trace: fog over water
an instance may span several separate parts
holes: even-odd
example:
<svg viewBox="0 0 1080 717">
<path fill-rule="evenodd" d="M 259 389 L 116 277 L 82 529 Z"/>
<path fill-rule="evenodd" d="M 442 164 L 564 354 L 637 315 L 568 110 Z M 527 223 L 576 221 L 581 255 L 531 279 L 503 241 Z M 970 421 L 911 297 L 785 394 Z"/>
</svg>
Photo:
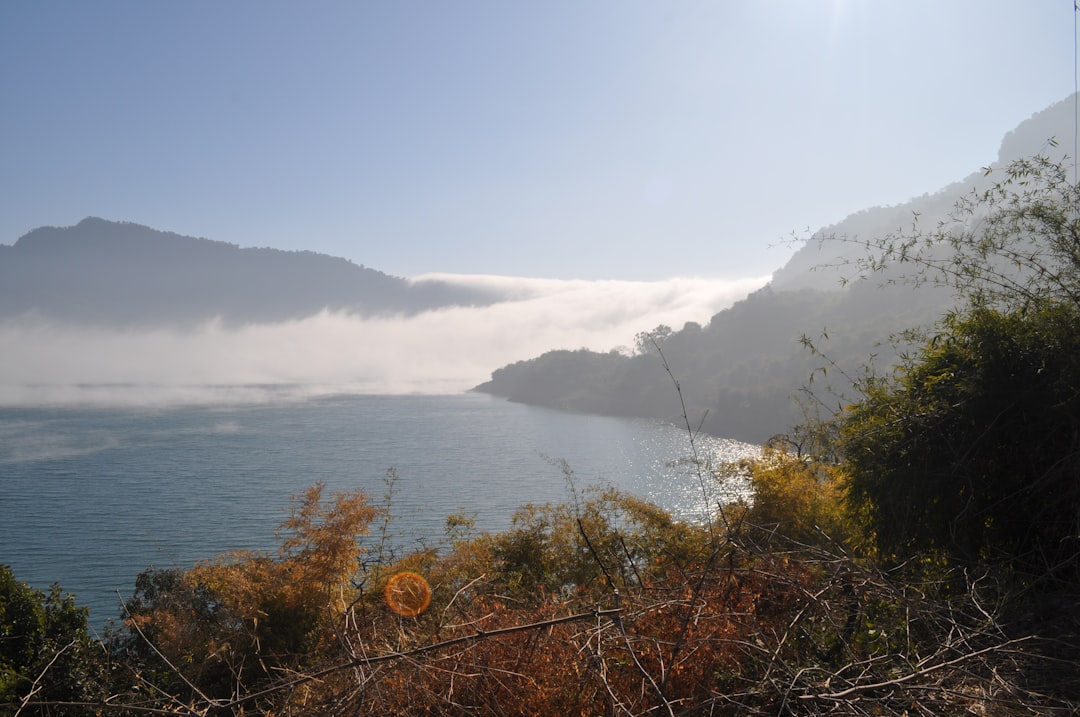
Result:
<svg viewBox="0 0 1080 717">
<path fill-rule="evenodd" d="M 417 277 L 415 281 L 434 278 L 466 286 L 486 288 L 506 299 L 488 306 L 444 308 L 407 317 L 364 317 L 343 312 L 325 312 L 300 320 L 230 328 L 215 320 L 193 328 L 136 329 L 65 324 L 25 316 L 0 323 L 0 347 L 5 363 L 0 378 L 0 404 L 10 406 L 85 403 L 109 405 L 244 402 L 335 393 L 401 394 L 406 393 L 460 393 L 488 379 L 493 369 L 555 349 L 587 348 L 602 351 L 632 346 L 635 334 L 664 323 L 678 329 L 688 320 L 706 324 L 712 315 L 764 285 L 769 277 L 728 280 L 690 278 L 651 282 L 536 279 L 498 276 L 440 274 Z"/>
</svg>

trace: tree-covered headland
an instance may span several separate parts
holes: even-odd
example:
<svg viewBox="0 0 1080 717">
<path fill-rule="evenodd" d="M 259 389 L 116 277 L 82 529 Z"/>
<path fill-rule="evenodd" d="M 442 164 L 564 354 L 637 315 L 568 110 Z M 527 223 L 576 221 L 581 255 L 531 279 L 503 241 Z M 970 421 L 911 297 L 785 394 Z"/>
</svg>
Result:
<svg viewBox="0 0 1080 717">
<path fill-rule="evenodd" d="M 700 523 L 681 522 L 650 503 L 615 491 L 576 491 L 567 465 L 569 496 L 563 505 L 523 505 L 509 530 L 493 534 L 478 531 L 466 515 L 450 517 L 442 543 L 397 554 L 381 539 L 390 508 L 355 492 L 327 496 L 319 485 L 298 496 L 281 528 L 278 552 L 228 554 L 192 567 L 144 571 L 112 630 L 100 639 L 89 637 L 85 614 L 57 588 L 45 596 L 0 570 L 0 715 L 421 715 L 994 715 L 1077 714 L 1080 701 L 1080 195 L 1066 168 L 1038 157 L 1008 166 L 992 186 L 961 203 L 952 221 L 870 240 L 851 272 L 946 289 L 960 299 L 932 330 L 898 336 L 909 347 L 893 370 L 850 376 L 856 398 L 838 403 L 828 392 L 829 342 L 806 341 L 823 369 L 810 383 L 807 421 L 766 444 L 758 458 L 725 467 L 689 462 L 699 481 L 748 481 L 751 497 L 734 504 L 704 505 Z M 689 451 L 696 428 L 687 418 Z"/>
</svg>

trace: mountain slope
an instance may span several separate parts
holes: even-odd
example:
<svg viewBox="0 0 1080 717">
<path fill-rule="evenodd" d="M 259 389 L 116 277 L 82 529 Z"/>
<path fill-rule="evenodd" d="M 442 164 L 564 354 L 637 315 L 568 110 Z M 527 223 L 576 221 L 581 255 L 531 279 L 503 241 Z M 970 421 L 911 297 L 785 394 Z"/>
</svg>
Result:
<svg viewBox="0 0 1080 717">
<path fill-rule="evenodd" d="M 274 322 L 305 317 L 326 309 L 366 314 L 407 314 L 446 305 L 491 303 L 493 297 L 438 282 L 412 282 L 330 256 L 309 252 L 289 252 L 264 248 L 242 248 L 231 244 L 158 231 L 141 225 L 88 218 L 71 227 L 43 227 L 29 232 L 11 246 L 0 246 L 0 319 L 30 315 L 55 321 L 128 326 L 159 326 L 195 323 L 218 319 L 229 325 Z"/>
<path fill-rule="evenodd" d="M 773 277 L 770 285 L 714 316 L 704 326 L 691 322 L 666 336 L 660 346 L 672 374 L 668 375 L 655 352 L 648 349 L 635 355 L 556 351 L 498 369 L 476 390 L 522 402 L 575 411 L 682 421 L 682 396 L 690 423 L 716 435 L 760 443 L 799 424 L 805 407 L 820 399 L 829 410 L 844 402 L 853 378 L 870 360 L 879 368 L 896 360 L 888 337 L 909 328 L 931 326 L 955 301 L 946 289 L 908 286 L 897 273 L 860 280 L 852 262 L 864 254 L 860 243 L 910 227 L 917 215 L 920 226 L 932 227 L 946 218 L 959 199 L 996 179 L 978 170 L 961 181 L 901 205 L 864 210 L 816 233 Z M 1074 98 L 1069 98 L 1033 116 L 1007 135 L 993 167 L 1001 167 L 1018 158 L 1041 152 L 1057 159 L 1074 155 L 1073 138 Z M 824 355 L 815 355 L 802 344 L 805 334 Z M 814 399 L 799 391 L 813 380 Z"/>
<path fill-rule="evenodd" d="M 986 173 L 986 169 L 1002 169 L 1015 160 L 1040 154 L 1071 164 L 1076 156 L 1075 139 L 1075 124 L 1077 100 L 1075 94 L 1033 115 L 1003 137 L 997 157 L 983 168 L 976 168 L 967 176 L 937 191 L 929 192 L 898 205 L 869 208 L 855 213 L 835 224 L 820 229 L 772 276 L 772 287 L 777 290 L 805 288 L 834 289 L 838 287 L 847 262 L 861 254 L 861 248 L 847 241 L 834 241 L 830 239 L 870 239 L 911 227 L 917 216 L 921 227 L 931 227 L 948 219 L 957 202 L 974 191 L 986 190 L 998 180 L 998 175 Z"/>
</svg>

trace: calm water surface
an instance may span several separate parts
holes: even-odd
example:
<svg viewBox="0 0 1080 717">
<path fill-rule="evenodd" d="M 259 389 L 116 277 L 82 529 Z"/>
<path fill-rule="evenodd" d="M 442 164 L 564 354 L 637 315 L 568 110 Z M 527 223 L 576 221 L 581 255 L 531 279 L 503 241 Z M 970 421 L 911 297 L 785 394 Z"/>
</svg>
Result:
<svg viewBox="0 0 1080 717">
<path fill-rule="evenodd" d="M 440 539 L 447 514 L 464 513 L 476 519 L 478 528 L 495 531 L 507 527 L 515 509 L 525 503 L 564 502 L 569 492 L 560 459 L 573 470 L 575 486 L 614 485 L 689 517 L 702 508 L 702 487 L 695 471 L 680 462 L 691 454 L 686 432 L 658 422 L 567 414 L 511 403 L 479 394 L 445 396 L 351 396 L 253 406 L 179 408 L 167 410 L 20 408 L 0 409 L 0 563 L 11 564 L 17 578 L 43 588 L 56 581 L 91 610 L 94 625 L 118 614 L 119 596 L 129 596 L 137 573 L 149 566 L 184 566 L 231 549 L 274 549 L 274 530 L 284 517 L 291 497 L 320 480 L 331 490 L 362 488 L 378 503 L 388 491 L 387 472 L 393 468 L 392 527 L 399 546 Z M 756 450 L 745 443 L 698 437 L 698 453 L 715 462 L 738 458 Z"/>
</svg>

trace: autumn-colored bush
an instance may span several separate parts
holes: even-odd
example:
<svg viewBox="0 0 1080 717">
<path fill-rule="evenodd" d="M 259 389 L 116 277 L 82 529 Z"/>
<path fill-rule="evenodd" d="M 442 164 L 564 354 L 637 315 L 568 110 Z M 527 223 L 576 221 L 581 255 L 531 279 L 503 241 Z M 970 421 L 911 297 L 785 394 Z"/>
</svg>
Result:
<svg viewBox="0 0 1080 717">
<path fill-rule="evenodd" d="M 301 714 L 511 714 L 556 715 L 683 713 L 697 705 L 714 704 L 729 687 L 751 685 L 768 665 L 775 641 L 803 605 L 809 575 L 796 564 L 777 558 L 748 560 L 735 545 L 727 545 L 732 552 L 720 556 L 705 573 L 674 568 L 653 569 L 651 582 L 561 595 L 550 593 L 526 603 L 498 591 L 498 577 L 479 576 L 457 589 L 447 605 L 410 619 L 375 610 L 352 623 L 351 649 L 333 673 L 320 675 L 318 687 L 303 692 L 303 703 L 278 704 L 278 709 Z"/>
<path fill-rule="evenodd" d="M 275 555 L 235 553 L 184 570 L 147 571 L 139 577 L 123 633 L 111 644 L 112 696 L 84 710 L 105 714 L 269 715 L 300 717 L 331 715 L 664 715 L 986 713 L 988 703 L 1002 716 L 1067 708 L 1074 703 L 1057 696 L 1075 677 L 1052 674 L 1053 691 L 1034 678 L 1045 665 L 999 624 L 982 584 L 973 581 L 965 594 L 902 581 L 848 555 L 835 541 L 798 542 L 776 529 L 762 530 L 736 512 L 699 525 L 677 522 L 657 507 L 613 491 L 582 492 L 567 504 L 526 508 L 507 532 L 480 534 L 459 516 L 449 520 L 448 541 L 393 558 L 366 554 L 359 539 L 378 512 L 360 494 L 339 494 L 326 502 L 318 485 L 299 498 L 283 528 L 282 549 Z M 385 589 L 394 576 L 405 573 L 431 591 L 404 611 L 387 604 Z M 778 464 L 763 473 L 806 478 L 798 463 Z M 816 503 L 774 503 L 795 514 Z"/>
<path fill-rule="evenodd" d="M 844 502 L 845 483 L 841 467 L 793 453 L 780 441 L 765 446 L 760 456 L 740 463 L 736 468 L 748 476 L 752 489 L 751 506 L 745 519 L 747 523 L 761 530 L 772 531 L 795 542 L 812 545 L 833 541 L 844 543 L 855 537 L 855 528 Z"/>
<path fill-rule="evenodd" d="M 249 552 L 229 553 L 186 570 L 149 571 L 139 576 L 134 595 L 126 605 L 128 633 L 118 643 L 120 652 L 136 658 L 183 700 L 228 698 L 241 690 L 252 690 L 284 671 L 298 669 L 319 659 L 328 650 L 333 652 L 348 607 L 355 597 L 352 580 L 364 551 L 359 541 L 379 512 L 360 491 L 341 492 L 324 501 L 322 484 L 316 484 L 295 499 L 291 515 L 280 525 L 281 544 L 277 555 Z"/>
<path fill-rule="evenodd" d="M 653 580 L 657 567 L 675 565 L 686 567 L 702 561 L 709 549 L 707 532 L 676 520 L 667 512 L 650 503 L 613 489 L 583 491 L 572 503 L 552 505 L 526 505 L 515 514 L 511 528 L 491 539 L 491 550 L 502 586 L 522 600 L 536 599 L 551 594 L 562 598 L 585 594 L 593 596 L 615 587 L 636 589 Z"/>
</svg>

